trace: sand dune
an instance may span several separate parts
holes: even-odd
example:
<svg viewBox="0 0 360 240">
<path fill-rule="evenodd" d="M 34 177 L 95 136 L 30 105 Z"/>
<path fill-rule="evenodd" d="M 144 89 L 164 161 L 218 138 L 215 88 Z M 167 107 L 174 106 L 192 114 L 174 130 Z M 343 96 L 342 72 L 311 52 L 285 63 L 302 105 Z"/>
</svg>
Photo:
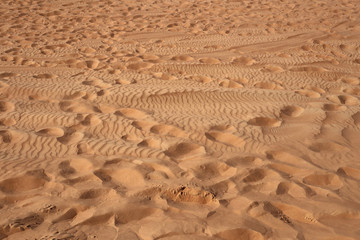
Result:
<svg viewBox="0 0 360 240">
<path fill-rule="evenodd" d="M 76 239 L 173 240 L 177 239 L 260 240 L 294 239 L 303 240 L 360 240 L 360 7 L 358 0 L 324 1 L 296 0 L 233 0 L 135 1 L 87 0 L 83 1 L 27 0 L 21 1 L 1 0 L 0 8 L 0 239 Z"/>
</svg>

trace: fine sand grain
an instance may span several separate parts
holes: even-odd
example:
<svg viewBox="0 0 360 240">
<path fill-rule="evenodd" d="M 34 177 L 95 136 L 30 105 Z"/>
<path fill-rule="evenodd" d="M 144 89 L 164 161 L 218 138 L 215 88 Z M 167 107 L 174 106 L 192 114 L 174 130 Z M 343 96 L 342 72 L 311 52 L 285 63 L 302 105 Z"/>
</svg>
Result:
<svg viewBox="0 0 360 240">
<path fill-rule="evenodd" d="M 360 234 L 360 0 L 156 0 L 0 0 L 0 239 L 55 239 L 180 240 L 184 239 L 203 240 L 359 240 Z"/>
</svg>

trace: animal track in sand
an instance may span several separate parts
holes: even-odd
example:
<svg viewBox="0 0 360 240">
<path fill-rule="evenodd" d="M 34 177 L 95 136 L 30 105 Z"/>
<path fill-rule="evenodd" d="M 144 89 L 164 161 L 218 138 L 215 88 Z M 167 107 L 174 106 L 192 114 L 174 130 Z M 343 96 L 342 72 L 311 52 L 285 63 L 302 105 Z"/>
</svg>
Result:
<svg viewBox="0 0 360 240">
<path fill-rule="evenodd" d="M 36 130 L 36 134 L 40 136 L 49 137 L 60 137 L 64 135 L 64 130 L 62 128 L 54 127 L 51 127 L 47 128 L 41 129 L 37 131 Z"/>
<path fill-rule="evenodd" d="M 236 147 L 240 147 L 244 146 L 245 142 L 243 139 L 231 133 L 216 131 L 209 131 L 209 132 L 205 134 L 207 138 L 213 141 L 216 141 L 227 145 Z"/>
<path fill-rule="evenodd" d="M 11 102 L 4 101 L 0 101 L 0 113 L 3 112 L 5 113 L 14 111 L 15 109 L 15 104 Z"/>
<path fill-rule="evenodd" d="M 189 159 L 205 155 L 206 153 L 205 149 L 203 146 L 193 143 L 188 143 L 184 142 L 182 143 L 176 144 L 172 146 L 166 151 L 165 150 L 165 154 L 177 160 L 182 160 Z"/>
<path fill-rule="evenodd" d="M 262 117 L 255 117 L 257 118 L 250 119 L 248 122 L 248 124 L 256 126 L 267 127 L 277 127 L 281 126 L 282 121 L 274 118 Z"/>
<path fill-rule="evenodd" d="M 281 112 L 282 116 L 294 117 L 298 117 L 304 112 L 304 108 L 297 106 L 285 106 L 285 107 L 281 109 Z"/>
</svg>

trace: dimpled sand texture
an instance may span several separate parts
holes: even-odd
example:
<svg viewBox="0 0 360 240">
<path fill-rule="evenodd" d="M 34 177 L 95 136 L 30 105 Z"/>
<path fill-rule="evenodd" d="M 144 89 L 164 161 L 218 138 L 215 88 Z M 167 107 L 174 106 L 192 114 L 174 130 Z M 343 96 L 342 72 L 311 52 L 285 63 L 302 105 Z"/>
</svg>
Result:
<svg viewBox="0 0 360 240">
<path fill-rule="evenodd" d="M 55 239 L 180 240 L 184 239 L 203 240 L 360 240 L 360 5 L 358 0 L 140 0 L 0 0 L 0 239 Z"/>
</svg>

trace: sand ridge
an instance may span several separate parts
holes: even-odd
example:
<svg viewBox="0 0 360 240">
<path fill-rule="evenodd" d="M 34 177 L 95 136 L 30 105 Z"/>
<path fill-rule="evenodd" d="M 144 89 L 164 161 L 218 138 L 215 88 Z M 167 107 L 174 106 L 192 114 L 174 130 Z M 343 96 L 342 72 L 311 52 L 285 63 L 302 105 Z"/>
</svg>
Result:
<svg viewBox="0 0 360 240">
<path fill-rule="evenodd" d="M 160 0 L 156 1 L 70 0 L 61 1 L 27 0 L 21 1 L 1 0 L 0 8 L 0 239 L 110 239 L 173 240 L 177 239 L 260 240 L 294 239 L 303 240 L 360 239 L 360 97 L 360 8 L 357 0 L 324 1 L 296 0 L 190 0 L 182 1 Z"/>
</svg>

